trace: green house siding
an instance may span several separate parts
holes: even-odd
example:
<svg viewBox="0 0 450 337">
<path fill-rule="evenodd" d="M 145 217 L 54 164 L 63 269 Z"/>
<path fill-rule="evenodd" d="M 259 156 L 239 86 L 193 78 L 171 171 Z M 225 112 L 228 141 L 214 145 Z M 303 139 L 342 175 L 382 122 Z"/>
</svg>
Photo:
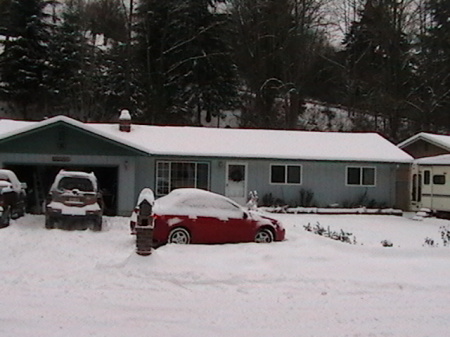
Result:
<svg viewBox="0 0 450 337">
<path fill-rule="evenodd" d="M 324 207 L 334 204 L 341 206 L 375 202 L 378 205 L 393 206 L 396 201 L 396 164 L 384 163 L 350 162 L 314 161 L 288 160 L 211 158 L 193 157 L 158 156 L 154 157 L 141 158 L 137 163 L 136 172 L 136 192 L 138 193 L 143 187 L 156 188 L 155 169 L 157 161 L 205 162 L 209 164 L 210 173 L 209 178 L 209 190 L 221 194 L 226 194 L 226 167 L 229 162 L 239 162 L 247 165 L 247 192 L 257 190 L 261 205 L 263 197 L 270 195 L 276 199 L 292 205 L 301 205 L 301 193 L 311 192 L 314 199 L 313 205 Z M 270 182 L 271 165 L 301 165 L 301 184 L 274 184 Z M 374 186 L 350 186 L 346 184 L 346 170 L 348 166 L 355 167 L 370 167 L 376 169 L 376 182 Z"/>
<path fill-rule="evenodd" d="M 257 190 L 261 203 L 264 196 L 271 195 L 273 199 L 278 199 L 282 202 L 293 205 L 301 205 L 302 199 L 301 195 L 307 192 L 311 192 L 314 199 L 313 205 L 323 207 L 335 204 L 340 206 L 374 202 L 378 205 L 391 206 L 395 204 L 395 195 L 396 165 L 387 163 L 352 162 L 275 160 L 248 160 L 248 191 Z M 271 165 L 301 165 L 301 184 L 275 184 L 270 182 Z M 376 171 L 376 182 L 374 186 L 350 186 L 346 184 L 346 170 L 347 166 L 356 167 L 373 167 Z"/>
<path fill-rule="evenodd" d="M 101 155 L 110 156 L 145 155 L 132 148 L 111 140 L 75 127 L 61 123 L 57 124 L 37 129 L 0 140 L 0 153 L 23 153 L 46 154 L 71 155 Z"/>
</svg>

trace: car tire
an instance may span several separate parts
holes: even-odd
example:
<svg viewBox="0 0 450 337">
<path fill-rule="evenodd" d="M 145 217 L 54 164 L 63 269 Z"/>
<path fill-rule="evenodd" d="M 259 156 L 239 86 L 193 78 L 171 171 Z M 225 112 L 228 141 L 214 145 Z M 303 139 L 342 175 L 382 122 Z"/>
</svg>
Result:
<svg viewBox="0 0 450 337">
<path fill-rule="evenodd" d="M 92 231 L 101 231 L 102 229 L 102 219 L 100 216 L 99 218 L 94 220 L 92 224 L 92 228 L 91 226 Z"/>
<path fill-rule="evenodd" d="M 181 244 L 190 244 L 191 240 L 191 238 L 190 234 L 186 229 L 182 228 L 174 228 L 170 233 L 168 239 L 168 243 Z"/>
<path fill-rule="evenodd" d="M 54 219 L 50 217 L 46 217 L 45 226 L 46 229 L 54 229 L 55 227 L 55 221 Z"/>
<path fill-rule="evenodd" d="M 255 242 L 258 243 L 270 243 L 274 241 L 274 236 L 271 230 L 267 229 L 268 228 L 263 228 L 258 231 L 255 236 Z"/>
<path fill-rule="evenodd" d="M 11 219 L 17 219 L 23 216 L 24 216 L 25 212 L 25 205 L 18 203 L 17 205 L 16 203 L 14 210 L 11 211 Z"/>
<path fill-rule="evenodd" d="M 4 210 L 2 215 L 0 219 L 0 228 L 7 227 L 10 225 L 11 216 L 10 207 L 7 207 L 6 210 Z"/>
<path fill-rule="evenodd" d="M 19 208 L 18 216 L 21 217 L 23 217 L 26 213 L 26 205 L 23 203 L 22 203 Z"/>
</svg>

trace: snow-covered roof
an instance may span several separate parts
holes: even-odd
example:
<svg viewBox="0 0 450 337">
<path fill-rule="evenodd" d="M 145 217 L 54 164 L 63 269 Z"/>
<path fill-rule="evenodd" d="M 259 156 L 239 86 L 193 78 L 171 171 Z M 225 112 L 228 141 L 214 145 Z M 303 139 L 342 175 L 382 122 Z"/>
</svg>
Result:
<svg viewBox="0 0 450 337">
<path fill-rule="evenodd" d="M 398 144 L 398 147 L 403 148 L 419 140 L 423 140 L 440 147 L 443 148 L 448 149 L 450 152 L 450 136 L 446 135 L 441 135 L 422 132 L 421 132 L 409 138 Z"/>
<path fill-rule="evenodd" d="M 431 157 L 427 157 L 414 160 L 414 163 L 421 165 L 450 165 L 450 154 L 443 154 L 445 155 L 440 155 Z"/>
<path fill-rule="evenodd" d="M 74 126 L 152 155 L 195 156 L 204 157 L 252 158 L 319 160 L 383 162 L 412 162 L 412 157 L 381 136 L 375 133 L 350 133 L 328 132 L 296 131 L 249 129 L 238 129 L 141 125 L 133 124 L 130 132 L 121 132 L 117 123 L 83 123 L 65 116 L 57 116 L 38 122 L 29 122 L 5 120 L 0 120 L 0 140 L 18 134 L 45 126 L 53 123 L 64 122 Z"/>
</svg>

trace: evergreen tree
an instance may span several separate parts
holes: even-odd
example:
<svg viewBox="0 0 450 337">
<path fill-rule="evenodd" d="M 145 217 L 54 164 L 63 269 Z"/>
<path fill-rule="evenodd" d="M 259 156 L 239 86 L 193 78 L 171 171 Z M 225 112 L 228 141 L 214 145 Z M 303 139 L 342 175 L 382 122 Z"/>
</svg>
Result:
<svg viewBox="0 0 450 337">
<path fill-rule="evenodd" d="M 84 20 L 95 41 L 95 36 L 102 35 L 104 38 L 104 44 L 107 45 L 111 40 L 113 44 L 118 41 L 125 42 L 127 37 L 127 14 L 123 2 L 120 0 L 96 0 L 92 1 L 86 2 L 84 10 Z"/>
<path fill-rule="evenodd" d="M 142 70 L 140 80 L 144 89 L 145 105 L 142 109 L 145 120 L 160 123 L 174 123 L 178 124 L 198 122 L 198 112 L 204 110 L 212 114 L 217 114 L 222 109 L 228 106 L 236 95 L 236 79 L 227 39 L 227 17 L 214 12 L 215 1 L 209 0 L 169 0 L 165 1 L 151 0 L 142 0 L 137 8 L 138 20 L 135 28 L 136 40 L 137 59 Z"/>
<path fill-rule="evenodd" d="M 0 36 L 4 36 L 6 39 L 10 35 L 11 27 L 10 19 L 10 15 L 9 15 L 12 2 L 12 0 L 0 0 Z"/>
<path fill-rule="evenodd" d="M 344 42 L 348 71 L 349 95 L 352 101 L 348 105 L 354 105 L 382 115 L 388 119 L 389 123 L 388 129 L 384 130 L 391 139 L 398 140 L 401 120 L 410 108 L 408 102 L 411 91 L 411 68 L 410 45 L 404 30 L 405 19 L 404 6 L 400 6 L 403 1 L 391 0 L 368 0 L 361 12 L 360 21 L 354 22 Z"/>
<path fill-rule="evenodd" d="M 66 2 L 61 15 L 61 21 L 56 27 L 50 44 L 51 50 L 51 74 L 53 93 L 53 109 L 52 114 L 66 114 L 85 121 L 93 121 L 110 120 L 118 117 L 118 111 L 125 106 L 128 101 L 124 90 L 127 77 L 124 65 L 127 61 L 125 49 L 125 43 L 113 39 L 111 34 L 107 46 L 95 44 L 96 39 L 92 39 L 91 36 L 102 34 L 99 30 L 94 35 L 90 22 L 90 16 L 86 14 L 86 3 L 81 0 L 71 0 Z"/>
<path fill-rule="evenodd" d="M 72 0 L 67 2 L 61 16 L 61 22 L 55 29 L 53 37 L 50 45 L 51 51 L 51 55 L 53 99 L 54 114 L 64 114 L 78 118 L 82 118 L 82 111 L 87 110 L 86 99 L 86 87 L 89 67 L 91 62 L 90 57 L 92 53 L 85 37 L 86 29 L 82 19 L 83 7 L 83 2 L 79 0 Z"/>
<path fill-rule="evenodd" d="M 51 3 L 43 0 L 12 0 L 9 12 L 9 19 L 8 36 L 13 37 L 5 41 L 3 51 L 0 55 L 0 99 L 13 103 L 18 109 L 24 118 L 32 118 L 30 107 L 41 110 L 45 110 L 49 98 L 48 85 L 49 66 L 48 62 L 49 52 L 50 27 L 46 17 L 45 8 Z"/>
<path fill-rule="evenodd" d="M 450 0 L 428 0 L 425 8 L 429 18 L 428 22 L 429 24 L 425 32 L 421 37 L 419 47 L 418 59 L 417 84 L 415 106 L 419 113 L 418 119 L 420 127 L 423 129 L 433 131 L 444 131 L 450 129 L 450 17 Z"/>
</svg>

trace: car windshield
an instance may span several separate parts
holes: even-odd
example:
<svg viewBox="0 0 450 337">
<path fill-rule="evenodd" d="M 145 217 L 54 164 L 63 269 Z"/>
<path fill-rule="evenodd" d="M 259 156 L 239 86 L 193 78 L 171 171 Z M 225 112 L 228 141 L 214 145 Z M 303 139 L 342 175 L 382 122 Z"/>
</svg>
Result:
<svg viewBox="0 0 450 337">
<path fill-rule="evenodd" d="M 88 192 L 94 192 L 94 187 L 92 183 L 89 179 L 84 178 L 72 177 L 64 177 L 59 181 L 58 188 L 58 189 L 63 190 L 72 190 L 77 189 L 81 191 Z"/>
</svg>

